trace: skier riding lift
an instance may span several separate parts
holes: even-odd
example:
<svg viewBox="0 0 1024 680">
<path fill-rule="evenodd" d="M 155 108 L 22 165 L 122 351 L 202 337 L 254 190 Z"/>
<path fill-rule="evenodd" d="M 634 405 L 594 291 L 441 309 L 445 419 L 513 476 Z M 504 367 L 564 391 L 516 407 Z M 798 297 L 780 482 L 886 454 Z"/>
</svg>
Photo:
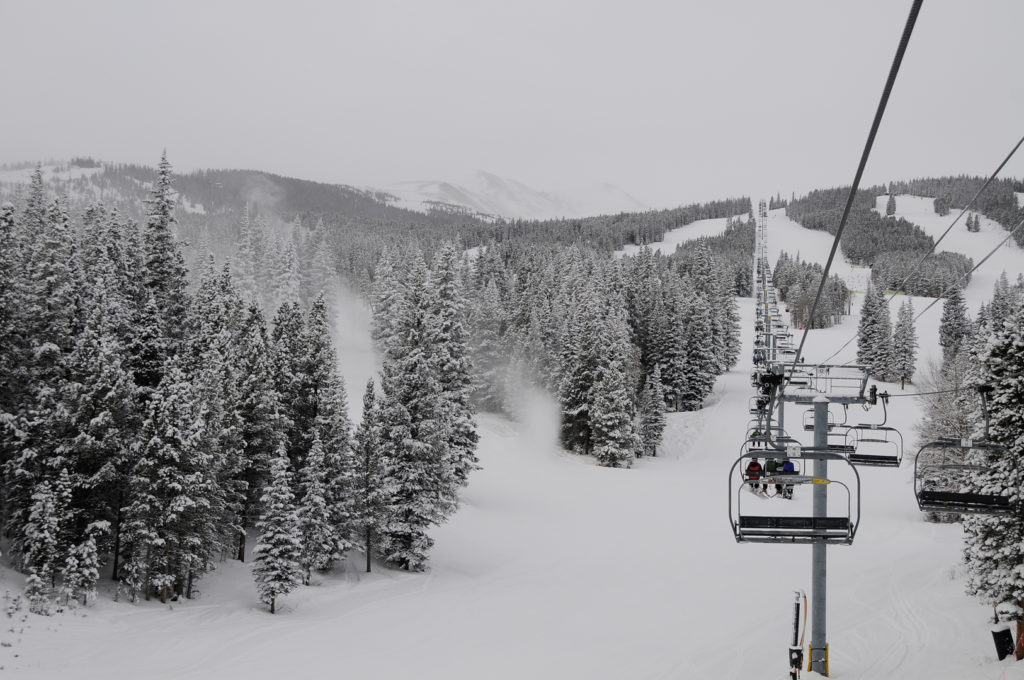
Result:
<svg viewBox="0 0 1024 680">
<path fill-rule="evenodd" d="M 745 471 L 751 490 L 756 493 L 758 489 L 758 481 L 763 477 L 763 470 L 759 461 L 757 458 L 753 458 L 748 464 Z"/>
</svg>

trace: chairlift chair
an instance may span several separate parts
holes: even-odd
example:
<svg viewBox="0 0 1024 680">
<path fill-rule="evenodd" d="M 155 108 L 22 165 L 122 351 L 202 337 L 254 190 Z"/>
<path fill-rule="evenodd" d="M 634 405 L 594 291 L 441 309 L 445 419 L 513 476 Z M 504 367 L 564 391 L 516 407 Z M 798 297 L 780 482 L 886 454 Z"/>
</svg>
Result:
<svg viewBox="0 0 1024 680">
<path fill-rule="evenodd" d="M 902 434 L 895 427 L 875 424 L 864 424 L 848 425 L 845 440 L 845 444 L 853 446 L 854 451 L 850 455 L 850 461 L 856 465 L 880 467 L 899 467 L 902 461 L 904 446 Z"/>
<path fill-rule="evenodd" d="M 1009 490 L 1020 488 L 1020 478 L 1015 458 L 1001 445 L 968 439 L 943 438 L 921 446 L 915 459 L 914 489 L 919 508 L 923 511 L 997 515 L 1010 514 L 1016 511 L 1018 500 Z M 979 491 L 972 488 L 974 475 L 991 470 L 992 460 L 1008 455 L 1012 463 L 1012 479 L 1007 482 L 1002 493 L 986 493 L 984 487 Z"/>
<path fill-rule="evenodd" d="M 785 450 L 751 448 L 745 445 L 741 455 L 734 463 L 729 474 L 729 511 L 730 523 L 737 542 L 804 544 L 812 543 L 839 544 L 852 544 L 860 519 L 860 487 L 858 470 L 842 456 L 826 451 L 789 447 Z M 798 468 L 796 474 L 763 476 L 755 483 L 773 485 L 780 484 L 812 488 L 817 484 L 828 484 L 844 491 L 846 498 L 846 511 L 819 517 L 808 515 L 789 515 L 778 512 L 783 506 L 770 507 L 758 503 L 752 512 L 749 501 L 745 506 L 743 498 L 749 494 L 746 489 L 751 483 L 745 476 L 746 466 L 752 458 L 774 458 L 780 461 L 792 460 Z M 816 478 L 806 472 L 805 461 L 823 458 L 846 464 L 852 473 L 851 485 L 831 475 L 828 479 Z M 798 502 L 808 504 L 812 501 L 811 494 L 807 493 Z M 767 507 L 769 512 L 756 512 Z"/>
</svg>

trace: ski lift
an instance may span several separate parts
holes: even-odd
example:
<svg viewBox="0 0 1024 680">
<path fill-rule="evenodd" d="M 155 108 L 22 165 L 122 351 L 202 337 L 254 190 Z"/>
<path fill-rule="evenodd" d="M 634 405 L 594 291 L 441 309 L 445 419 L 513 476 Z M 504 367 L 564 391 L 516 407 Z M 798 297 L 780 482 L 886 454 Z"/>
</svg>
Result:
<svg viewBox="0 0 1024 680">
<path fill-rule="evenodd" d="M 754 448 L 745 444 L 741 455 L 731 467 L 729 477 L 729 512 L 730 524 L 737 542 L 804 544 L 812 543 L 849 544 L 853 542 L 860 520 L 860 493 L 859 472 L 843 456 L 827 451 L 788 446 L 783 450 Z M 828 484 L 845 492 L 845 512 L 832 512 L 819 518 L 808 513 L 790 514 L 793 510 L 807 509 L 812 501 L 810 493 L 801 494 L 796 506 L 782 504 L 778 495 L 760 499 L 770 501 L 771 506 L 756 504 L 753 512 L 744 498 L 752 495 L 750 488 L 753 482 L 745 477 L 747 466 L 754 458 L 773 458 L 780 462 L 793 461 L 795 469 L 794 473 L 765 475 L 756 480 L 756 486 L 786 485 L 791 488 Z M 852 486 L 832 475 L 828 478 L 817 478 L 807 472 L 807 461 L 825 459 L 847 464 L 852 476 L 846 475 Z M 843 503 L 830 503 L 830 509 Z M 769 510 L 757 512 L 761 507 Z"/>
<path fill-rule="evenodd" d="M 1019 476 L 1015 456 L 1010 455 L 1005 447 L 997 444 L 969 439 L 943 438 L 922 445 L 915 459 L 914 487 L 918 505 L 922 511 L 1000 515 L 1016 512 L 1017 498 L 1010 490 L 1019 488 Z M 992 493 L 985 487 L 978 488 L 975 476 L 989 472 L 994 462 L 1007 456 L 1013 465 L 1013 479 L 1003 486 L 1003 493 Z"/>
<path fill-rule="evenodd" d="M 856 465 L 880 467 L 899 467 L 903 459 L 904 445 L 902 434 L 894 427 L 886 426 L 888 393 L 879 394 L 873 385 L 868 399 L 877 402 L 880 395 L 883 411 L 882 423 L 874 424 L 861 423 L 848 426 L 845 435 L 844 444 L 854 447 L 849 460 Z"/>
<path fill-rule="evenodd" d="M 845 443 L 854 449 L 850 454 L 850 461 L 856 465 L 880 467 L 899 467 L 902 461 L 904 446 L 902 434 L 895 427 L 875 424 L 859 424 L 848 426 L 845 436 Z"/>
<path fill-rule="evenodd" d="M 760 396 L 751 397 L 749 401 L 749 413 L 752 415 L 757 415 L 764 414 L 767 408 L 769 399 L 767 395 L 758 395 Z"/>
</svg>

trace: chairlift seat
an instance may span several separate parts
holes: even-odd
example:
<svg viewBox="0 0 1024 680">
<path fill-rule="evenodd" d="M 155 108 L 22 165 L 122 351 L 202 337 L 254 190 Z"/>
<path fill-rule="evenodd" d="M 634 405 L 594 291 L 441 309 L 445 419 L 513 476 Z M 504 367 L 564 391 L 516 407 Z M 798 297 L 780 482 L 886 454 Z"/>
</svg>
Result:
<svg viewBox="0 0 1024 680">
<path fill-rule="evenodd" d="M 739 541 L 796 543 L 800 542 L 824 542 L 847 543 L 851 541 L 851 523 L 848 517 L 783 517 L 740 515 L 738 519 L 738 537 Z"/>
<path fill-rule="evenodd" d="M 849 452 L 849 458 L 850 462 L 856 465 L 872 467 L 900 467 L 900 460 L 897 456 L 885 455 L 861 454 L 854 452 Z M 864 442 L 869 440 L 860 440 Z"/>
<path fill-rule="evenodd" d="M 922 510 L 969 513 L 973 512 L 996 513 L 1010 513 L 1012 509 L 1009 497 L 999 495 L 927 490 L 920 490 L 919 495 L 919 501 Z"/>
</svg>

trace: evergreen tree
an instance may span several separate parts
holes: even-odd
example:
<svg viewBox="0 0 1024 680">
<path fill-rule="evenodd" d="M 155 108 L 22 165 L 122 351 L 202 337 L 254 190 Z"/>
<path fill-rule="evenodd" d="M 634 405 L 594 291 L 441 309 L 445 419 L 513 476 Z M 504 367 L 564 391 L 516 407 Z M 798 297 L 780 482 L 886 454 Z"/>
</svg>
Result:
<svg viewBox="0 0 1024 680">
<path fill-rule="evenodd" d="M 1016 504 L 1020 495 L 1018 471 L 1024 454 L 1024 315 L 1018 314 L 997 333 L 989 354 L 984 363 L 989 386 L 993 389 L 990 400 L 991 442 L 1007 447 L 1005 453 L 973 451 L 971 456 L 982 459 L 968 461 L 984 466 L 971 479 L 970 490 L 979 493 L 1009 495 L 1011 503 Z M 1024 577 L 1017 565 L 1024 563 L 1024 517 L 1019 509 L 1012 514 L 992 516 L 974 515 L 964 518 L 965 545 L 964 556 L 969 573 L 966 590 L 987 602 L 995 602 L 1000 619 L 1017 621 L 1017 639 L 1024 628 Z"/>
<path fill-rule="evenodd" d="M 325 497 L 338 540 L 338 550 L 331 557 L 338 560 L 351 544 L 351 501 L 349 491 L 352 473 L 352 428 L 348 413 L 347 396 L 344 384 L 337 372 L 337 360 L 331 337 L 325 297 L 321 293 L 314 302 L 308 316 L 304 343 L 306 360 L 302 363 L 301 400 L 296 411 L 296 424 L 301 430 L 303 438 L 303 459 L 318 438 L 323 446 L 326 484 Z"/>
<path fill-rule="evenodd" d="M 680 396 L 679 407 L 683 410 L 691 411 L 702 408 L 704 399 L 709 395 L 715 383 L 717 372 L 717 362 L 711 337 L 711 312 L 707 299 L 702 295 L 698 295 L 693 308 L 686 341 L 687 354 L 685 364 L 685 387 Z"/>
<path fill-rule="evenodd" d="M 172 231 L 175 223 L 171 168 L 164 152 L 158 167 L 158 176 L 147 204 L 149 209 L 144 235 L 145 255 L 145 285 L 152 295 L 159 311 L 165 332 L 175 346 L 182 338 L 186 327 L 187 299 L 186 271 L 183 259 Z"/>
<path fill-rule="evenodd" d="M 662 388 L 660 371 L 659 367 L 655 366 L 652 373 L 645 378 L 638 410 L 639 414 L 638 430 L 642 440 L 644 453 L 653 456 L 657 455 L 657 448 L 661 443 L 664 430 L 666 425 L 664 392 Z"/>
<path fill-rule="evenodd" d="M 629 467 L 640 447 L 640 443 L 633 429 L 633 414 L 632 391 L 626 380 L 626 354 L 628 343 L 627 326 L 621 308 L 613 308 L 604 322 L 604 331 L 601 335 L 607 342 L 599 361 L 590 414 L 594 454 L 600 465 L 610 467 Z"/>
<path fill-rule="evenodd" d="M 887 216 L 894 216 L 896 211 L 896 204 L 894 195 L 890 194 L 887 201 L 886 206 L 885 212 Z"/>
<path fill-rule="evenodd" d="M 498 411 L 504 406 L 504 369 L 506 350 L 503 340 L 505 317 L 496 283 L 492 280 L 487 283 L 472 312 L 471 323 L 473 334 L 471 341 L 472 363 L 476 370 L 477 384 L 473 399 L 481 410 Z"/>
<path fill-rule="evenodd" d="M 432 340 L 436 353 L 436 369 L 442 389 L 442 398 L 446 404 L 447 436 L 452 468 L 459 485 L 466 486 L 470 472 L 477 467 L 478 459 L 475 452 L 479 438 L 476 431 L 470 399 L 472 385 L 467 334 L 463 324 L 465 305 L 459 268 L 458 254 L 453 246 L 446 244 L 438 253 L 434 263 L 433 280 L 435 307 L 432 311 L 437 321 L 437 336 Z"/>
<path fill-rule="evenodd" d="M 377 403 L 373 380 L 369 379 L 363 399 L 362 419 L 356 433 L 354 472 L 354 527 L 363 539 L 366 557 L 366 571 L 370 573 L 374 538 L 382 533 L 386 526 L 389 495 L 384 485 L 384 461 L 382 457 L 380 415 Z"/>
<path fill-rule="evenodd" d="M 299 485 L 302 491 L 301 499 L 297 506 L 297 516 L 300 544 L 299 563 L 302 569 L 302 583 L 308 586 L 312 570 L 325 570 L 342 557 L 339 550 L 339 538 L 331 516 L 330 506 L 328 502 L 328 481 L 324 450 L 318 435 L 314 432 L 314 439 L 300 475 Z"/>
<path fill-rule="evenodd" d="M 963 292 L 958 286 L 952 289 L 945 301 L 939 329 L 939 343 L 943 351 L 943 360 L 947 361 L 960 350 L 962 344 L 969 333 L 970 329 Z"/>
<path fill-rule="evenodd" d="M 914 317 L 912 301 L 908 299 L 901 306 L 898 314 L 898 318 L 893 337 L 893 367 L 894 377 L 898 376 L 903 380 L 912 381 L 916 362 L 916 356 L 918 345 L 915 327 L 913 321 Z"/>
<path fill-rule="evenodd" d="M 244 458 L 240 476 L 245 485 L 245 497 L 242 515 L 244 527 L 252 526 L 258 517 L 262 492 L 269 474 L 270 461 L 284 441 L 284 422 L 278 413 L 280 397 L 273 380 L 272 361 L 263 315 L 258 306 L 251 304 L 239 332 L 238 369 L 239 381 L 237 403 L 239 438 L 244 446 Z M 242 531 L 239 535 L 238 559 L 244 561 L 246 533 Z"/>
<path fill-rule="evenodd" d="M 383 398 L 381 402 L 381 446 L 386 462 L 385 483 L 391 490 L 391 506 L 388 512 L 388 525 L 380 540 L 381 555 L 388 561 L 410 571 L 425 569 L 429 549 L 433 542 L 426 532 L 428 527 L 446 519 L 456 508 L 458 482 L 452 469 L 446 429 L 443 421 L 444 407 L 430 340 L 437 335 L 436 318 L 430 312 L 434 305 L 428 272 L 421 257 L 415 257 L 407 273 L 407 283 L 392 326 L 394 334 L 384 358 L 381 379 Z"/>
<path fill-rule="evenodd" d="M 140 452 L 130 474 L 129 485 L 130 504 L 125 511 L 126 540 L 130 547 L 130 558 L 126 568 L 126 580 L 135 595 L 141 590 L 148 598 L 152 588 L 158 591 L 162 602 L 166 602 L 172 591 L 181 593 L 185 579 L 210 567 L 207 558 L 211 547 L 205 543 L 205 529 L 216 506 L 214 482 L 210 477 L 211 457 L 202 447 L 205 424 L 201 401 L 175 359 L 170 359 L 164 370 L 164 377 L 150 400 L 149 415 L 143 427 Z"/>
<path fill-rule="evenodd" d="M 300 583 L 302 574 L 299 561 L 302 547 L 291 485 L 288 456 L 282 447 L 271 463 L 270 479 L 262 497 L 263 511 L 257 526 L 259 538 L 254 550 L 253 573 L 261 601 L 270 606 L 270 613 L 275 613 L 277 598 L 290 592 Z"/>
</svg>

